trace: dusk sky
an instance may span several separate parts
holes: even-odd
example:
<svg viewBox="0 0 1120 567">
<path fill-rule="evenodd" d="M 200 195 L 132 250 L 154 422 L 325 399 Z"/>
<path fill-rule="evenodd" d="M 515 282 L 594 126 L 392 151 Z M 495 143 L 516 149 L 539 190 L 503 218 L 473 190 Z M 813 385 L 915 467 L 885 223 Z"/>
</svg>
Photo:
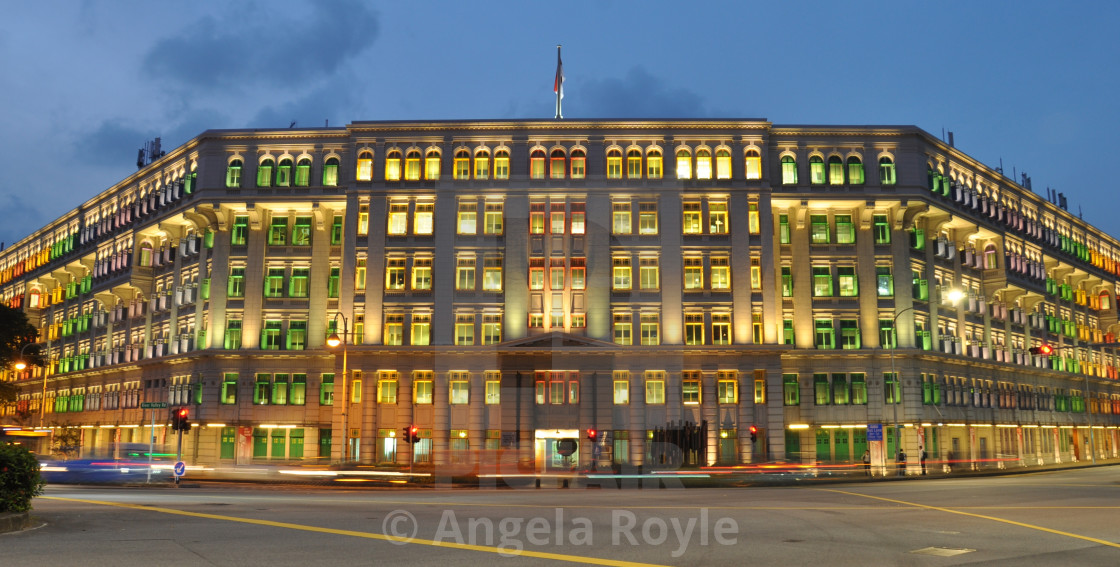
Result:
<svg viewBox="0 0 1120 567">
<path fill-rule="evenodd" d="M 1112 2 L 755 2 L 364 2 L 360 0 L 236 2 L 47 1 L 6 3 L 0 46 L 0 87 L 7 108 L 0 115 L 0 212 L 0 240 L 10 245 L 134 172 L 137 149 L 159 135 L 167 151 L 212 128 L 343 125 L 364 120 L 552 118 L 556 45 L 562 43 L 565 75 L 564 118 L 761 118 L 780 124 L 916 125 L 937 136 L 953 130 L 957 148 L 987 164 L 1029 174 L 1039 195 L 1049 186 L 1066 193 L 1071 211 L 1116 237 L 1120 234 L 1113 140 L 1119 132 L 1120 4 Z"/>
</svg>

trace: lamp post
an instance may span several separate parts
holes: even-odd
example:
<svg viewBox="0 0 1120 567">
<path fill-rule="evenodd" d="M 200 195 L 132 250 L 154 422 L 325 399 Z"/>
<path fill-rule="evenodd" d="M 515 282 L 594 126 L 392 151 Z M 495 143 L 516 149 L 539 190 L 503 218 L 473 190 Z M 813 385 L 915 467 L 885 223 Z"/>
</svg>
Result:
<svg viewBox="0 0 1120 567">
<path fill-rule="evenodd" d="M 349 334 L 347 319 L 341 312 L 336 312 L 333 320 L 336 330 L 325 340 L 328 347 L 333 348 L 342 347 L 342 367 L 341 390 L 336 390 L 334 395 L 336 407 L 341 406 L 340 446 L 339 463 L 345 463 L 347 459 L 348 442 L 347 433 L 348 424 L 347 417 L 347 409 L 348 401 L 346 397 L 347 391 L 347 378 L 348 374 L 347 363 L 347 338 Z M 337 322 L 341 317 L 343 327 L 341 336 L 337 333 Z"/>
<path fill-rule="evenodd" d="M 45 371 L 42 377 L 42 396 L 40 400 L 40 412 L 39 427 L 42 428 L 44 426 L 45 416 L 46 392 L 47 378 Z M 28 367 L 28 363 L 25 358 L 25 354 L 28 347 L 37 346 L 39 343 L 27 343 L 22 347 L 18 358 L 14 365 L 15 369 L 19 371 L 23 371 Z"/>
</svg>

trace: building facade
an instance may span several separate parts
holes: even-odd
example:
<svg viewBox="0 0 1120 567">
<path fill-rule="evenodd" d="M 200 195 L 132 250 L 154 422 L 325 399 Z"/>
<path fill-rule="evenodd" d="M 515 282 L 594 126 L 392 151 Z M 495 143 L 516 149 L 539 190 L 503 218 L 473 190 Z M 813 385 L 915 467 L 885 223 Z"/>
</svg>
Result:
<svg viewBox="0 0 1120 567">
<path fill-rule="evenodd" d="M 24 311 L 40 331 L 48 368 L 3 372 L 20 386 L 19 399 L 0 410 L 4 426 L 79 431 L 82 452 L 98 452 L 118 442 L 148 442 L 155 411 L 157 444 L 172 446 L 167 410 L 144 410 L 145 401 L 187 408 L 196 427 L 186 439 L 185 458 L 200 465 L 342 461 L 391 466 L 419 463 L 469 466 L 501 457 L 541 471 L 604 465 L 729 465 L 784 459 L 821 464 L 856 463 L 882 430 L 885 456 L 904 451 L 981 467 L 1117 457 L 1120 400 L 1115 343 L 1120 244 L 1055 203 L 915 127 L 780 126 L 762 120 L 562 121 L 356 122 L 340 128 L 206 131 L 0 253 L 0 301 Z M 1044 343 L 1055 348 L 1050 356 L 1030 354 Z M 403 441 L 411 425 L 420 440 Z"/>
</svg>

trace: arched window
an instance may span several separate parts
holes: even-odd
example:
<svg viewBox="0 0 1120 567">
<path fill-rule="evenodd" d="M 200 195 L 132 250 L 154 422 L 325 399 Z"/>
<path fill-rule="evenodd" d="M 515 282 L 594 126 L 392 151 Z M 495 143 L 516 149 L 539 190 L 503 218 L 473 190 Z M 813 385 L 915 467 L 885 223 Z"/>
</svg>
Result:
<svg viewBox="0 0 1120 567">
<path fill-rule="evenodd" d="M 242 160 L 236 159 L 231 161 L 227 167 L 226 188 L 239 188 L 241 183 Z"/>
<path fill-rule="evenodd" d="M 620 179 L 622 176 L 622 156 L 621 151 L 616 148 L 608 151 L 607 154 L 607 175 L 608 179 Z"/>
<path fill-rule="evenodd" d="M 323 167 L 322 182 L 323 186 L 338 186 L 338 172 L 339 160 L 335 157 L 330 157 L 325 162 Z"/>
<path fill-rule="evenodd" d="M 530 157 L 530 177 L 533 179 L 543 179 L 545 176 L 545 155 L 544 151 L 540 149 L 532 150 Z"/>
<path fill-rule="evenodd" d="M 843 163 L 840 157 L 836 156 L 831 156 L 828 160 L 828 183 L 831 185 L 842 185 L 844 182 L 844 172 Z"/>
<path fill-rule="evenodd" d="M 425 180 L 439 180 L 441 173 L 441 155 L 439 151 L 431 150 L 426 154 L 425 159 L 424 176 Z"/>
<path fill-rule="evenodd" d="M 712 171 L 711 154 L 709 150 L 705 149 L 701 149 L 697 151 L 696 158 L 696 179 L 711 179 L 712 175 Z"/>
<path fill-rule="evenodd" d="M 566 174 L 566 156 L 564 150 L 560 149 L 556 149 L 551 152 L 550 159 L 550 177 L 553 179 L 563 179 Z"/>
<path fill-rule="evenodd" d="M 1099 296 L 1100 306 L 1100 310 L 1111 310 L 1111 297 L 1107 291 L 1102 291 Z"/>
<path fill-rule="evenodd" d="M 782 185 L 796 185 L 798 181 L 797 163 L 794 157 L 789 155 L 781 157 L 782 179 Z"/>
<path fill-rule="evenodd" d="M 571 177 L 574 179 L 583 179 L 586 175 L 586 156 L 584 150 L 580 149 L 574 149 L 571 153 Z"/>
<path fill-rule="evenodd" d="M 290 158 L 285 158 L 280 161 L 276 176 L 277 186 L 286 187 L 291 185 L 292 161 Z"/>
<path fill-rule="evenodd" d="M 396 150 L 387 152 L 385 164 L 385 179 L 388 181 L 401 181 L 401 156 L 400 152 Z"/>
<path fill-rule="evenodd" d="M 296 168 L 294 180 L 294 185 L 298 187 L 305 187 L 309 186 L 311 163 L 311 159 L 304 157 L 298 160 L 296 164 Z"/>
<path fill-rule="evenodd" d="M 864 170 L 863 165 L 859 157 L 852 156 L 847 159 L 848 180 L 849 184 L 857 185 L 864 183 Z"/>
<path fill-rule="evenodd" d="M 34 308 L 40 308 L 40 291 L 37 289 L 32 289 L 29 294 L 29 307 Z"/>
<path fill-rule="evenodd" d="M 147 267 L 152 266 L 153 256 L 152 257 L 153 248 L 152 244 L 148 242 L 144 242 L 140 248 L 140 259 L 139 257 L 140 266 Z"/>
<path fill-rule="evenodd" d="M 759 151 L 753 148 L 748 150 L 745 155 L 745 173 L 746 179 L 761 179 L 761 159 Z"/>
<path fill-rule="evenodd" d="M 825 169 L 823 159 L 819 156 L 814 155 L 810 157 L 809 163 L 810 167 L 810 179 L 812 184 L 817 185 L 825 183 Z"/>
<path fill-rule="evenodd" d="M 642 155 L 640 151 L 636 149 L 632 149 L 627 152 L 627 177 L 633 179 L 640 179 L 642 175 Z"/>
<path fill-rule="evenodd" d="M 494 175 L 495 179 L 509 179 L 510 171 L 510 160 L 508 150 L 499 150 L 495 153 L 494 166 Z"/>
<path fill-rule="evenodd" d="M 469 179 L 470 175 L 470 153 L 465 149 L 461 149 L 456 151 L 453 162 L 453 178 L 459 180 Z"/>
<path fill-rule="evenodd" d="M 896 176 L 895 165 L 890 157 L 884 157 L 879 158 L 879 167 L 880 183 L 883 185 L 894 185 L 896 182 Z"/>
<path fill-rule="evenodd" d="M 987 244 L 984 250 L 984 256 L 983 260 L 985 269 L 995 269 L 997 265 L 996 248 L 994 244 Z"/>
<path fill-rule="evenodd" d="M 484 149 L 476 152 L 474 159 L 474 179 L 488 179 L 490 175 L 490 156 L 488 151 Z M 508 157 L 506 162 L 507 177 L 508 175 Z"/>
<path fill-rule="evenodd" d="M 676 154 L 676 170 L 678 179 L 690 179 L 692 175 L 691 153 L 685 149 L 679 149 Z"/>
<path fill-rule="evenodd" d="M 729 179 L 732 177 L 731 156 L 729 151 L 721 148 L 722 149 L 717 150 L 715 155 L 716 161 L 716 179 Z"/>
<path fill-rule="evenodd" d="M 275 162 L 271 159 L 266 159 L 260 163 L 257 173 L 257 187 L 268 187 L 272 185 L 272 175 Z"/>
<path fill-rule="evenodd" d="M 373 154 L 369 151 L 361 151 L 358 157 L 356 172 L 357 181 L 372 181 L 373 159 Z"/>
<path fill-rule="evenodd" d="M 661 151 L 657 149 L 653 149 L 648 152 L 646 157 L 647 171 L 647 177 L 650 179 L 660 179 L 663 175 L 663 161 Z"/>
<path fill-rule="evenodd" d="M 420 179 L 421 167 L 421 153 L 417 150 L 409 150 L 405 156 L 405 181 L 417 181 Z"/>
</svg>

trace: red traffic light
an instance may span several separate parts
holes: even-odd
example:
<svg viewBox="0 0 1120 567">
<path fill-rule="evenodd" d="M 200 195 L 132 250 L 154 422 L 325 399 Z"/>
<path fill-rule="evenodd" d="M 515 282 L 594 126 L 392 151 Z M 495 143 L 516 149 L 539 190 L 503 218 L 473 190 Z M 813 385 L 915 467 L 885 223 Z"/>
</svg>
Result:
<svg viewBox="0 0 1120 567">
<path fill-rule="evenodd" d="M 757 434 L 758 430 L 757 426 L 753 425 L 751 425 L 749 429 L 749 430 L 752 435 Z"/>
<path fill-rule="evenodd" d="M 593 428 L 589 429 L 588 428 L 587 437 L 589 440 L 593 441 L 597 440 L 597 435 L 598 433 L 596 429 Z"/>
<path fill-rule="evenodd" d="M 1047 356 L 1052 354 L 1054 350 L 1052 346 L 1045 343 L 1037 347 L 1032 347 L 1028 349 L 1031 354 L 1038 355 L 1042 355 Z"/>
<path fill-rule="evenodd" d="M 189 417 L 189 409 L 185 408 L 180 408 L 182 409 L 178 410 L 178 415 L 181 419 L 185 419 Z"/>
</svg>

